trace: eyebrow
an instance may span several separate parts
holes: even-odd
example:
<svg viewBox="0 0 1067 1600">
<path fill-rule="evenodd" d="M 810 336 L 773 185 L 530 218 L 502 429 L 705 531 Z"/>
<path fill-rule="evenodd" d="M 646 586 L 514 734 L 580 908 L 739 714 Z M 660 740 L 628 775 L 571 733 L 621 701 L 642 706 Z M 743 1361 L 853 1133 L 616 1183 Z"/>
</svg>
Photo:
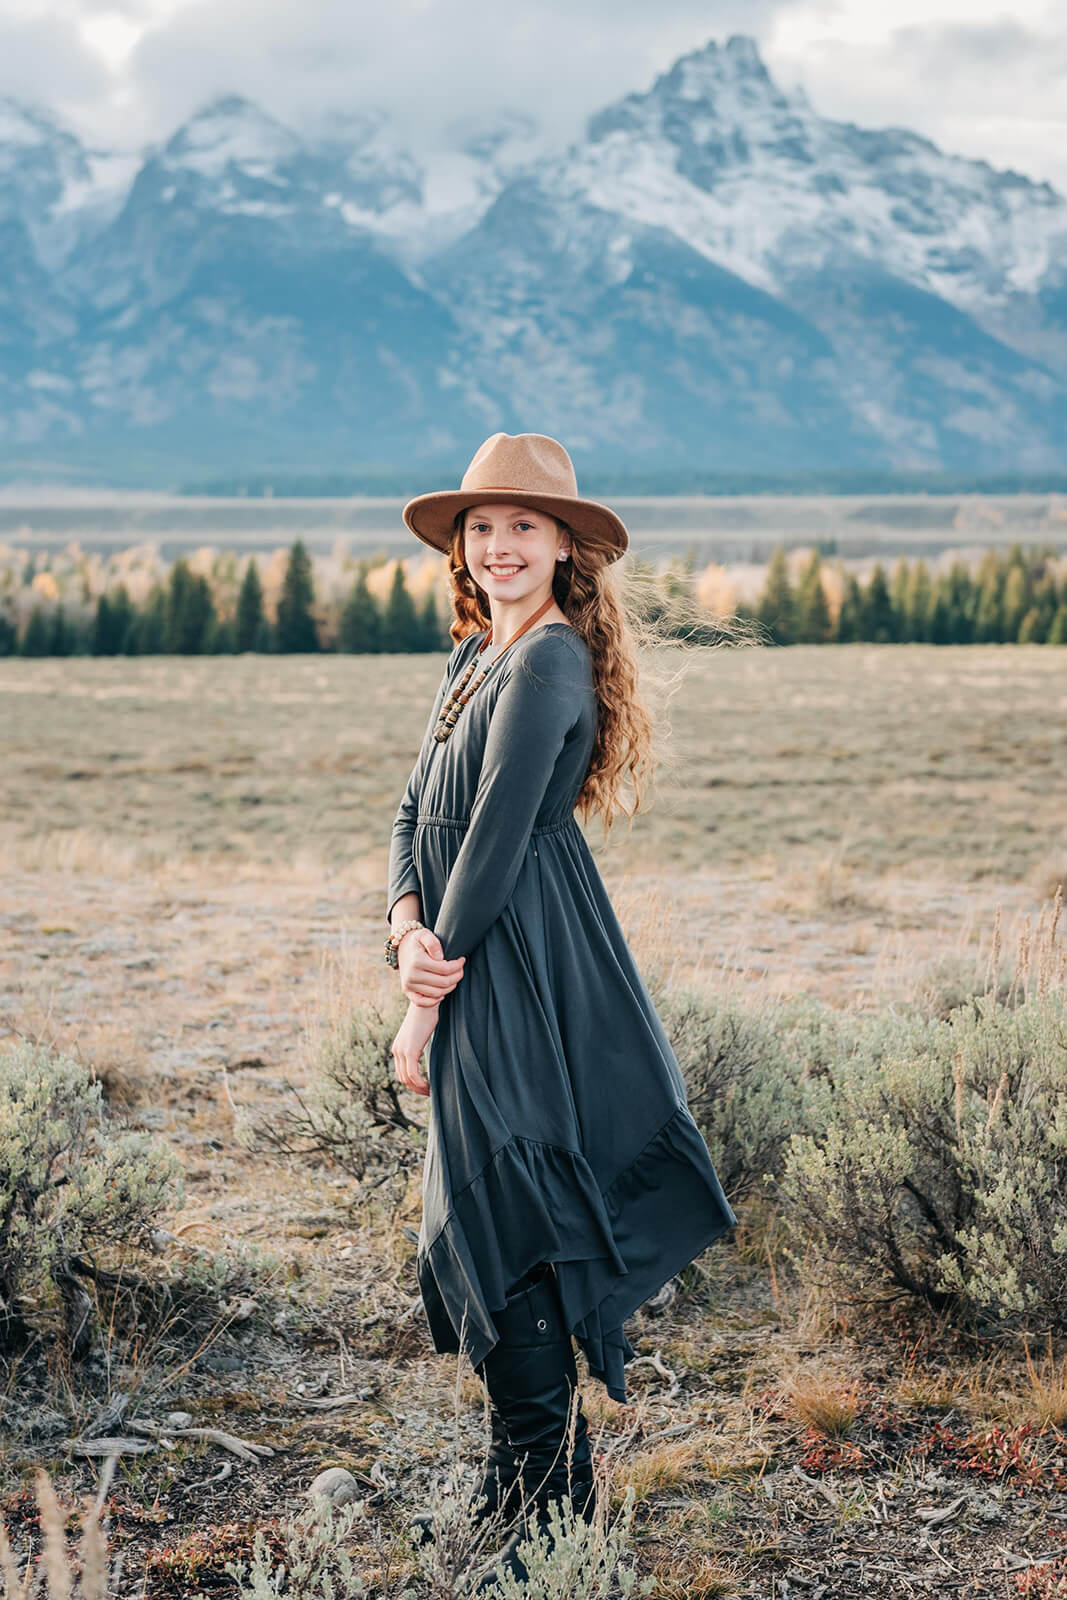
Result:
<svg viewBox="0 0 1067 1600">
<path fill-rule="evenodd" d="M 511 520 L 527 520 L 532 516 L 539 514 L 545 515 L 545 513 L 538 513 L 535 511 L 527 511 L 519 508 L 512 513 Z M 491 520 L 482 513 L 477 513 L 469 510 L 464 514 L 473 521 L 484 521 Z"/>
</svg>

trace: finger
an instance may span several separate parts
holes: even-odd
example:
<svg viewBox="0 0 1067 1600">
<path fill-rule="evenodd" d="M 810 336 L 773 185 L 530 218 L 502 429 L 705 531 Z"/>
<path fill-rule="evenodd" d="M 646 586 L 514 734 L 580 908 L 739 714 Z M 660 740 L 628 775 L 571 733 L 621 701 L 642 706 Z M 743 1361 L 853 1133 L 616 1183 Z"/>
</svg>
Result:
<svg viewBox="0 0 1067 1600">
<path fill-rule="evenodd" d="M 411 971 L 412 975 L 423 981 L 431 979 L 437 981 L 454 976 L 458 969 L 455 963 L 437 962 L 425 958 L 421 961 L 413 964 Z"/>
<path fill-rule="evenodd" d="M 416 959 L 417 963 L 425 967 L 438 971 L 450 971 L 462 966 L 466 957 L 462 956 L 445 960 L 440 952 L 436 956 L 431 952 L 427 952 L 423 946 Z"/>
<path fill-rule="evenodd" d="M 424 978 L 420 975 L 412 978 L 411 987 L 418 994 L 432 998 L 436 998 L 451 991 L 458 979 L 444 979 L 444 980 Z"/>
<path fill-rule="evenodd" d="M 427 989 L 419 985 L 412 984 L 405 988 L 404 993 L 414 1004 L 428 1008 L 438 1005 L 442 996 L 441 991 Z"/>
</svg>

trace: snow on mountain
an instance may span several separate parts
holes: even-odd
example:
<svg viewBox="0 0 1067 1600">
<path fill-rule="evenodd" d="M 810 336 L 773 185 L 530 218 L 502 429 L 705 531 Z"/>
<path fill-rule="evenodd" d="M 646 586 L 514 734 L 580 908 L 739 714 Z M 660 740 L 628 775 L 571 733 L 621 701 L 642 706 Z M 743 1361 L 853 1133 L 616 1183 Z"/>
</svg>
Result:
<svg viewBox="0 0 1067 1600">
<path fill-rule="evenodd" d="M 189 119 L 166 143 L 158 160 L 165 171 L 194 173 L 217 184 L 221 203 L 232 197 L 232 180 L 237 174 L 253 180 L 279 181 L 280 173 L 302 153 L 301 143 L 293 133 L 245 97 L 234 95 L 220 98 Z"/>
<path fill-rule="evenodd" d="M 1048 185 L 947 153 L 906 128 L 866 129 L 820 117 L 803 94 L 776 85 L 751 39 L 739 35 L 685 55 L 648 87 L 600 110 L 565 151 L 533 119 L 499 112 L 474 127 L 459 119 L 429 148 L 412 148 L 382 107 L 318 114 L 293 127 L 239 94 L 202 106 L 165 141 L 137 154 L 87 149 L 45 111 L 0 100 L 0 453 L 66 450 L 71 459 L 121 463 L 130 449 L 194 465 L 286 460 L 324 467 L 464 449 L 493 428 L 554 431 L 599 465 L 637 458 L 782 472 L 823 464 L 978 469 L 1058 463 L 1067 431 L 1067 202 Z"/>
<path fill-rule="evenodd" d="M 559 190 L 626 218 L 673 231 L 711 259 L 773 293 L 787 293 L 792 278 L 832 267 L 835 260 L 858 256 L 879 261 L 888 271 L 972 311 L 983 312 L 1016 293 L 1033 293 L 1067 252 L 1067 202 L 1051 187 L 973 160 L 942 153 L 932 142 L 903 128 L 869 130 L 819 117 L 803 94 L 787 94 L 772 81 L 752 39 L 736 36 L 683 57 L 645 93 L 631 95 L 590 119 L 587 139 L 564 156 L 551 180 Z"/>
<path fill-rule="evenodd" d="M 422 266 L 456 310 L 464 331 L 466 366 L 487 392 L 505 395 L 532 370 L 549 375 L 551 397 L 541 400 L 569 436 L 591 433 L 616 450 L 638 435 L 652 449 L 757 464 L 769 436 L 776 460 L 866 458 L 871 451 L 901 467 L 1054 460 L 1067 427 L 1067 296 L 1056 299 L 1067 254 L 1067 207 L 1051 187 L 942 153 L 929 141 L 902 129 L 868 130 L 819 118 L 803 95 L 787 95 L 772 81 L 752 40 L 736 37 L 683 57 L 645 93 L 630 95 L 590 119 L 585 139 L 506 186 L 473 232 Z"/>
</svg>

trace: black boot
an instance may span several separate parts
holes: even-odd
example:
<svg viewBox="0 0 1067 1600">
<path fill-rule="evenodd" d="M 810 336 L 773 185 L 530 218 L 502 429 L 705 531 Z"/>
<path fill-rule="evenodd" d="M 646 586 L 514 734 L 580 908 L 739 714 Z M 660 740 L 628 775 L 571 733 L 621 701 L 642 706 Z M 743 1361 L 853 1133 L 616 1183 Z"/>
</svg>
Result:
<svg viewBox="0 0 1067 1600">
<path fill-rule="evenodd" d="M 530 1287 L 509 1296 L 506 1309 L 494 1316 L 500 1337 L 479 1368 L 486 1386 L 503 1419 L 510 1444 L 518 1462 L 526 1518 L 550 1536 L 547 1517 L 550 1500 L 570 1501 L 577 1513 L 592 1522 L 597 1504 L 587 1424 L 577 1392 L 577 1373 L 570 1333 L 566 1326 L 553 1271 L 547 1265 Z M 494 1566 L 503 1565 L 523 1582 L 528 1574 L 516 1552 L 530 1530 L 521 1524 L 512 1534 Z M 573 1409 L 573 1450 L 568 1458 Z"/>
<path fill-rule="evenodd" d="M 509 1441 L 505 1423 L 490 1393 L 491 1440 L 484 1473 L 473 1498 L 474 1508 L 471 1519 L 476 1527 L 499 1511 L 505 1519 L 505 1526 L 518 1514 L 522 1505 L 522 1486 L 517 1462 Z M 518 1303 L 522 1292 L 540 1280 L 548 1270 L 548 1263 L 538 1263 L 513 1285 L 507 1299 L 508 1307 Z M 432 1513 L 418 1513 L 411 1521 L 411 1530 L 419 1543 L 433 1539 L 435 1533 Z M 484 1366 L 480 1364 L 477 1370 L 484 1381 Z"/>
</svg>

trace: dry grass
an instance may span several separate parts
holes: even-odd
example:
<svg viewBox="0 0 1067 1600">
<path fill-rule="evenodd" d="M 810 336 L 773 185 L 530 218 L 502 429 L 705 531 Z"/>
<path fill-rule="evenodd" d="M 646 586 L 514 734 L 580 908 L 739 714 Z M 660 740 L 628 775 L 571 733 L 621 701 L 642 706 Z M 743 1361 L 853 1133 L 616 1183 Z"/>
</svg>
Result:
<svg viewBox="0 0 1067 1600">
<path fill-rule="evenodd" d="M 1034 1361 L 1027 1341 L 1025 1348 L 1026 1371 L 1029 1382 L 1029 1392 L 1021 1396 L 1024 1415 L 1041 1427 L 1050 1426 L 1067 1431 L 1067 1353 L 1055 1356 L 1051 1336 L 1047 1338 L 1046 1349 L 1039 1366 Z"/>
<path fill-rule="evenodd" d="M 635 1453 L 626 1459 L 622 1476 L 623 1482 L 632 1484 L 639 1502 L 646 1499 L 653 1493 L 672 1489 L 689 1481 L 695 1468 L 706 1464 L 706 1447 L 700 1438 L 667 1441 L 649 1451 Z"/>
<path fill-rule="evenodd" d="M 614 829 L 607 852 L 621 872 L 687 873 L 714 863 L 777 876 L 806 873 L 813 908 L 848 912 L 876 904 L 877 879 L 885 872 L 935 871 L 956 879 L 1049 877 L 1063 865 L 1048 858 L 1061 821 L 1054 766 L 1067 739 L 1067 712 L 1056 689 L 1062 666 L 1055 650 L 863 646 L 690 653 L 670 714 L 671 738 L 661 738 L 665 778 L 652 811 Z M 249 861 L 281 871 L 369 867 L 375 883 L 393 812 L 414 757 L 444 656 L 405 658 L 403 694 L 383 691 L 380 664 L 360 657 L 8 660 L 0 663 L 5 845 L 18 869 L 129 875 L 165 869 L 179 857 L 232 870 Z M 593 850 L 603 850 L 599 823 L 588 829 Z"/>
<path fill-rule="evenodd" d="M 861 1385 L 856 1377 L 845 1378 L 838 1369 L 808 1363 L 785 1375 L 781 1385 L 783 1395 L 791 1409 L 805 1425 L 831 1438 L 843 1438 L 847 1436 L 859 1412 L 861 1404 Z"/>
<path fill-rule="evenodd" d="M 699 1558 L 673 1560 L 664 1568 L 657 1571 L 653 1600 L 716 1600 L 738 1593 L 736 1578 L 724 1569 L 718 1561 L 710 1561 Z"/>
<path fill-rule="evenodd" d="M 101 1518 L 101 1508 L 111 1476 L 111 1469 L 105 1470 L 95 1500 L 86 1496 L 79 1512 L 80 1536 L 75 1546 L 68 1541 L 67 1525 L 70 1512 L 61 1504 L 49 1474 L 40 1469 L 34 1474 L 40 1533 L 40 1561 L 38 1566 L 32 1555 L 20 1556 L 14 1547 L 2 1516 L 0 1516 L 0 1600 L 34 1600 L 41 1592 L 41 1580 L 46 1581 L 49 1600 L 106 1600 L 118 1594 L 118 1573 L 110 1569 L 105 1528 Z"/>
</svg>

